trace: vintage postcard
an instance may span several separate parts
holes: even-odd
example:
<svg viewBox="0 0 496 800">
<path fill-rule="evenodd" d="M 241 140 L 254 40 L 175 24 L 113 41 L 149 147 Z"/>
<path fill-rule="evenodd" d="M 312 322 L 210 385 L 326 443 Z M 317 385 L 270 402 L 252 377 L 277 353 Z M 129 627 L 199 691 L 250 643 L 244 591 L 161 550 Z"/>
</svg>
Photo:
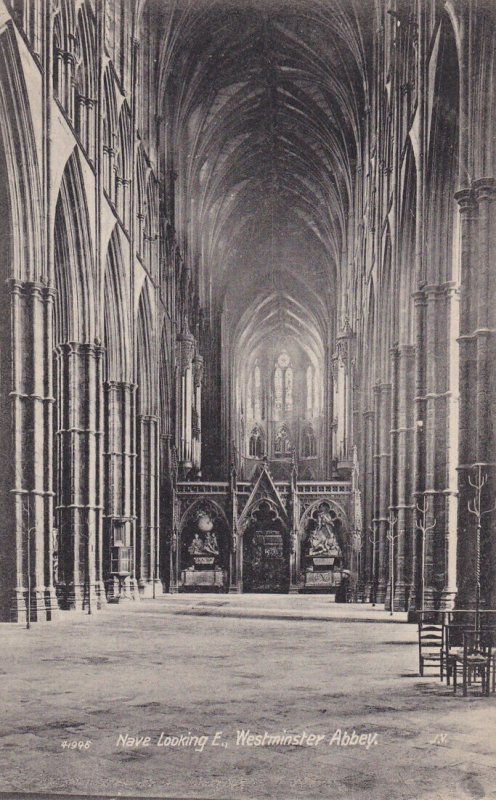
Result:
<svg viewBox="0 0 496 800">
<path fill-rule="evenodd" d="M 189 800 L 496 800 L 496 427 L 496 0 L 0 0 L 0 673 L 0 797 Z"/>
</svg>

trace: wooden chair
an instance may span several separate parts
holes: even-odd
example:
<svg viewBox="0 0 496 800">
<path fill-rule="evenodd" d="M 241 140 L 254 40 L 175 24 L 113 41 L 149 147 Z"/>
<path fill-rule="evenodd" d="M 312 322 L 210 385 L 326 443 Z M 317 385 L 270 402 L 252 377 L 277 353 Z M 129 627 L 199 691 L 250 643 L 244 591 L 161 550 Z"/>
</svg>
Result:
<svg viewBox="0 0 496 800">
<path fill-rule="evenodd" d="M 450 684 L 450 680 L 454 673 L 455 661 L 459 656 L 463 648 L 463 632 L 475 631 L 476 629 L 465 624 L 448 622 L 443 625 L 443 632 L 444 666 L 448 687 Z"/>
<path fill-rule="evenodd" d="M 478 685 L 478 679 L 480 679 L 482 693 L 488 696 L 491 683 L 491 670 L 493 674 L 493 687 L 494 685 L 494 660 L 492 652 L 492 635 L 472 630 L 466 630 L 462 632 L 463 646 L 454 656 L 452 660 L 453 680 L 453 692 L 457 692 L 457 681 L 458 669 L 462 670 L 462 678 L 463 696 L 467 696 L 469 686 Z"/>
<path fill-rule="evenodd" d="M 418 624 L 419 662 L 419 674 L 423 678 L 425 669 L 429 666 L 433 666 L 440 671 L 440 679 L 442 682 L 444 675 L 444 646 L 443 625 L 427 621 L 425 621 L 421 618 Z"/>
<path fill-rule="evenodd" d="M 491 690 L 494 694 L 496 691 L 496 649 L 495 645 L 496 639 L 496 622 L 493 616 L 486 615 L 488 616 L 482 618 L 482 622 L 480 630 L 482 636 L 486 642 L 491 644 L 491 667 L 492 673 L 491 686 Z"/>
</svg>

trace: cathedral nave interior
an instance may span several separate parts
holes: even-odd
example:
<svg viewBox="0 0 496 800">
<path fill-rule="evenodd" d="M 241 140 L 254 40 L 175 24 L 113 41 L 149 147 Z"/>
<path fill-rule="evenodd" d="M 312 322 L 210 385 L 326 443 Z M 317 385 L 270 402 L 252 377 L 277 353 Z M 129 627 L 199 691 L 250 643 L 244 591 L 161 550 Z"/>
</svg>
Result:
<svg viewBox="0 0 496 800">
<path fill-rule="evenodd" d="M 0 0 L 1 414 L 0 606 L 3 620 L 25 623 L 176 592 L 324 593 L 337 602 L 374 603 L 416 617 L 419 608 L 494 607 L 496 555 L 494 524 L 496 444 L 493 421 L 496 387 L 496 304 L 494 300 L 496 6 L 488 0 L 94 0 Z"/>
</svg>

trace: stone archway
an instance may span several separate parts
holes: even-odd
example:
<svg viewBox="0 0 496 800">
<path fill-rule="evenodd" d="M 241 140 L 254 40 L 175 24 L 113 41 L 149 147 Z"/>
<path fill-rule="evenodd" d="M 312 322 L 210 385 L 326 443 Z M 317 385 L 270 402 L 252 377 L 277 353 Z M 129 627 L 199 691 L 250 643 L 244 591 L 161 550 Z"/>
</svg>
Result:
<svg viewBox="0 0 496 800">
<path fill-rule="evenodd" d="M 346 598 L 346 584 L 350 579 L 351 550 L 348 521 L 344 512 L 339 505 L 327 498 L 322 498 L 311 505 L 305 512 L 300 522 L 299 547 L 300 578 L 302 591 L 323 591 L 335 594 L 338 601 Z"/>
<path fill-rule="evenodd" d="M 268 499 L 261 499 L 252 509 L 245 523 L 242 546 L 243 568 L 243 591 L 250 593 L 288 593 L 290 580 L 290 539 L 287 526 L 275 504 Z"/>
<path fill-rule="evenodd" d="M 227 587 L 229 552 L 229 527 L 223 510 L 213 500 L 201 499 L 194 502 L 184 514 L 180 524 L 177 556 L 178 563 L 179 591 L 224 591 Z"/>
</svg>

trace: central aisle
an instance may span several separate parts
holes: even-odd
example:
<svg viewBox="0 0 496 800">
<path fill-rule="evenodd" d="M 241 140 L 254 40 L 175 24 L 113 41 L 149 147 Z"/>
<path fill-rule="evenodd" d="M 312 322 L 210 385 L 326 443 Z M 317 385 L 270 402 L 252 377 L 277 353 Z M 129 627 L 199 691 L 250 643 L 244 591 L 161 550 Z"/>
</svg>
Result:
<svg viewBox="0 0 496 800">
<path fill-rule="evenodd" d="M 496 727 L 495 696 L 488 699 L 455 697 L 433 677 L 420 679 L 417 673 L 416 627 L 407 624 L 339 621 L 340 613 L 360 614 L 360 608 L 331 606 L 326 598 L 270 597 L 280 611 L 296 609 L 301 616 L 287 620 L 200 615 L 201 611 L 264 610 L 268 597 L 180 597 L 107 608 L 96 616 L 63 614 L 62 621 L 28 631 L 12 626 L 1 628 L 2 648 L 9 671 L 9 693 L 3 688 L 0 790 L 162 797 L 293 800 L 352 796 L 354 800 L 460 800 L 467 797 L 495 798 L 496 737 L 479 735 Z M 118 744 L 119 736 L 150 737 L 150 746 L 126 747 Z M 329 608 L 337 617 L 315 621 L 301 618 L 305 607 L 314 614 Z M 269 744 L 267 736 L 304 736 L 303 743 Z M 91 741 L 89 748 L 78 751 L 63 747 L 66 741 Z M 186 741 L 179 737 L 208 737 L 201 752 Z M 441 746 L 432 743 L 437 734 L 448 735 Z M 191 603 L 195 616 L 182 615 Z M 362 736 L 365 744 L 349 744 Z"/>
</svg>

